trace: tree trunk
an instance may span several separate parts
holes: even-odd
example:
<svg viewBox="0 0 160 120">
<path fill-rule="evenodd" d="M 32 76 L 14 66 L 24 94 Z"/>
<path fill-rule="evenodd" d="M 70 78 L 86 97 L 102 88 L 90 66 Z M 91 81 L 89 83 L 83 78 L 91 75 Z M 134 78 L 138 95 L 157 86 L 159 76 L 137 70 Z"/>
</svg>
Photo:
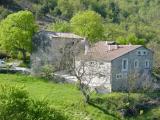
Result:
<svg viewBox="0 0 160 120">
<path fill-rule="evenodd" d="M 89 103 L 90 101 L 90 97 L 87 93 L 86 98 L 86 103 Z"/>
<path fill-rule="evenodd" d="M 86 93 L 88 92 L 84 89 L 81 89 L 82 95 L 83 93 L 85 103 L 89 103 L 90 101 L 90 95 Z"/>
<path fill-rule="evenodd" d="M 26 51 L 24 49 L 22 52 L 21 50 L 23 57 L 23 62 L 26 63 Z"/>
</svg>

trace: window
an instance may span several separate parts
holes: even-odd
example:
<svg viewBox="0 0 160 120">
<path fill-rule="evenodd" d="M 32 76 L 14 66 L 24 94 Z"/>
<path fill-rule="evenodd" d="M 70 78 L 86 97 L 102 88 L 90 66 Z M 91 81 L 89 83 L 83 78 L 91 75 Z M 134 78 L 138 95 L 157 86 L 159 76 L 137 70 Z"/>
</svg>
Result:
<svg viewBox="0 0 160 120">
<path fill-rule="evenodd" d="M 147 51 L 145 50 L 143 50 L 143 55 L 147 55 Z"/>
<path fill-rule="evenodd" d="M 139 49 L 137 52 L 137 55 L 141 55 L 141 51 Z"/>
<path fill-rule="evenodd" d="M 134 68 L 139 68 L 139 62 L 140 61 L 136 60 L 134 62 Z"/>
<path fill-rule="evenodd" d="M 89 63 L 92 65 L 95 63 L 92 61 Z"/>
<path fill-rule="evenodd" d="M 122 71 L 127 71 L 128 69 L 128 59 L 123 59 L 122 62 Z"/>
<path fill-rule="evenodd" d="M 88 62 L 88 65 L 93 66 L 97 65 L 96 64 L 96 62 L 95 61 L 92 61 Z"/>
<path fill-rule="evenodd" d="M 116 79 L 121 79 L 122 78 L 122 74 L 116 74 Z"/>
<path fill-rule="evenodd" d="M 138 50 L 137 53 L 138 56 L 145 55 L 147 55 L 147 51 L 145 50 Z"/>
<path fill-rule="evenodd" d="M 150 68 L 150 64 L 149 60 L 145 60 L 145 68 Z"/>
</svg>

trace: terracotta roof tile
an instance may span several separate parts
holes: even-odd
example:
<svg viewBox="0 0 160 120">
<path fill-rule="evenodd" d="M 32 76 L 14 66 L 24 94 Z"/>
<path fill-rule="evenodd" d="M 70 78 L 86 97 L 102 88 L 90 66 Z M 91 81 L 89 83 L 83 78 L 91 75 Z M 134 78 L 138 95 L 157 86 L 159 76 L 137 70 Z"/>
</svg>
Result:
<svg viewBox="0 0 160 120">
<path fill-rule="evenodd" d="M 106 42 L 101 41 L 97 43 L 94 46 L 89 49 L 87 55 L 86 53 L 85 58 L 98 59 L 109 61 L 111 61 L 127 53 L 140 47 L 142 47 L 142 45 L 110 45 L 106 44 Z"/>
</svg>

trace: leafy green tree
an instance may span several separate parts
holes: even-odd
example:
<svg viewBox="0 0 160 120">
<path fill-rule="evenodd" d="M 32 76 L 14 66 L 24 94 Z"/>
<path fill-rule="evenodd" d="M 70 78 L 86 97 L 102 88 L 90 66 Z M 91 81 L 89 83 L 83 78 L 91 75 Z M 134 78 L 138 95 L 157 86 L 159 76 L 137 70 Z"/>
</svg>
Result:
<svg viewBox="0 0 160 120">
<path fill-rule="evenodd" d="M 108 13 L 108 16 L 111 20 L 113 23 L 119 23 L 120 21 L 120 9 L 118 5 L 117 3 L 116 5 L 116 3 L 112 1 L 112 2 L 109 3 L 108 10 L 107 9 Z"/>
<path fill-rule="evenodd" d="M 71 30 L 70 23 L 69 23 L 65 21 L 59 21 L 55 23 L 54 23 L 51 25 L 50 25 L 48 29 L 52 31 L 61 32 L 70 32 Z"/>
<path fill-rule="evenodd" d="M 70 21 L 73 32 L 77 34 L 87 38 L 88 39 L 92 42 L 94 42 L 98 40 L 99 39 L 103 38 L 104 33 L 103 22 L 103 21 L 100 15 L 97 13 L 93 11 L 82 11 L 84 12 L 80 12 L 75 15 L 71 20 L 72 21 Z"/>
<path fill-rule="evenodd" d="M 63 19 L 67 19 L 67 20 L 71 18 L 73 14 L 73 7 L 71 3 L 70 4 L 69 0 L 58 0 L 58 7 L 61 12 L 61 16 Z"/>
<path fill-rule="evenodd" d="M 3 85 L 0 85 L 0 119 L 3 120 L 67 120 L 67 116 L 66 116 L 60 112 L 62 111 L 57 111 L 54 107 L 50 105 L 48 100 L 33 100 L 29 95 L 28 91 L 22 86 L 14 85 L 16 86 L 5 85 L 1 84 Z"/>
<path fill-rule="evenodd" d="M 0 24 L 0 43 L 1 47 L 6 49 L 9 52 L 18 51 L 22 53 L 23 57 L 23 61 L 26 62 L 26 54 L 27 52 L 31 52 L 32 46 L 32 38 L 37 29 L 37 25 L 36 25 L 34 17 L 32 13 L 28 11 L 19 11 L 19 12 L 8 15 L 6 19 L 2 20 Z"/>
<path fill-rule="evenodd" d="M 120 37 L 118 38 L 116 42 L 119 44 L 124 44 L 124 45 L 128 44 L 139 45 L 144 45 L 145 44 L 145 40 L 144 39 L 140 39 L 135 36 L 134 34 L 132 34 L 128 35 L 126 38 Z"/>
</svg>

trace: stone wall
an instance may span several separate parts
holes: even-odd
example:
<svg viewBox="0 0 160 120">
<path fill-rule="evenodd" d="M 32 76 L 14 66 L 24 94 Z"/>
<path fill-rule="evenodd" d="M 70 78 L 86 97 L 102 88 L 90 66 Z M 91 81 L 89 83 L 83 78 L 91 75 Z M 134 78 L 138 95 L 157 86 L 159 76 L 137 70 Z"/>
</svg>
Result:
<svg viewBox="0 0 160 120">
<path fill-rule="evenodd" d="M 113 60 L 112 63 L 112 90 L 116 91 L 120 90 L 124 90 L 128 89 L 128 80 L 131 79 L 135 79 L 137 83 L 137 88 L 142 86 L 140 85 L 145 82 L 145 79 L 150 79 L 151 81 L 151 73 L 153 61 L 153 52 L 148 49 L 144 48 L 145 47 L 141 47 L 133 51 L 129 52 L 129 53 L 122 56 Z M 122 60 L 127 58 L 128 60 L 128 70 L 126 71 L 122 71 Z M 140 50 L 146 50 L 147 52 L 147 54 L 145 55 L 137 55 L 137 51 Z M 145 60 L 147 60 L 147 58 L 150 62 L 150 66 L 149 68 L 145 68 Z M 139 62 L 139 66 L 138 68 L 134 68 L 134 60 L 138 60 Z M 116 76 L 116 74 L 121 74 L 122 76 L 122 78 L 121 79 L 117 79 Z"/>
<path fill-rule="evenodd" d="M 31 57 L 31 62 L 32 74 L 40 74 L 42 66 L 47 65 L 52 65 L 53 67 L 53 69 L 58 70 L 67 69 L 67 62 L 71 61 L 70 60 L 69 52 L 71 52 L 67 49 L 69 49 L 73 46 L 74 46 L 82 40 L 81 38 L 70 38 L 56 37 L 52 37 L 52 38 L 45 32 L 38 32 L 40 33 L 36 34 L 33 40 L 33 49 L 34 47 Z"/>
<path fill-rule="evenodd" d="M 93 60 L 95 61 L 86 61 L 85 60 L 84 67 L 85 65 L 84 70 L 82 68 L 81 72 L 84 72 L 84 75 L 82 77 L 84 83 L 87 84 L 93 88 L 96 88 L 100 90 L 101 88 L 101 92 L 105 91 L 106 92 L 111 92 L 111 80 L 110 82 L 111 78 L 111 63 L 109 62 L 101 61 L 97 61 Z M 79 67 L 83 67 L 81 64 L 80 66 L 80 62 L 84 62 L 84 61 L 76 61 L 76 65 L 77 69 Z"/>
</svg>

